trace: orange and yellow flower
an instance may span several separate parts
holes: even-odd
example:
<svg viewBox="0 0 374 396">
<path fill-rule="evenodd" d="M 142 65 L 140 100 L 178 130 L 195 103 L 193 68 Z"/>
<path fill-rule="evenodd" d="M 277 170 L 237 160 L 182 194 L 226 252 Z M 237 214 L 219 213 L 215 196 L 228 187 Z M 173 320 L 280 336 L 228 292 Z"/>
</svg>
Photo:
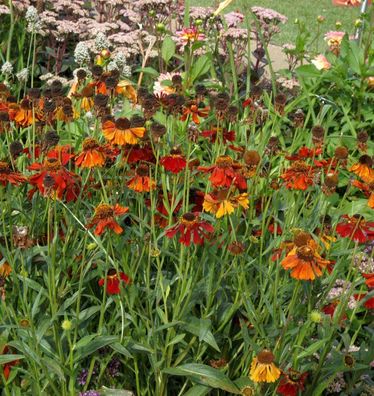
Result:
<svg viewBox="0 0 374 396">
<path fill-rule="evenodd" d="M 280 177 L 285 181 L 285 185 L 287 189 L 302 190 L 306 190 L 310 186 L 314 185 L 314 180 L 315 172 L 314 168 L 303 161 L 295 161 L 290 168 L 285 171 Z"/>
<path fill-rule="evenodd" d="M 149 192 L 155 189 L 156 187 L 156 182 L 152 179 L 150 178 L 149 173 L 149 169 L 147 165 L 146 164 L 142 164 L 140 165 L 139 165 L 135 172 L 135 176 L 133 177 L 128 181 L 127 186 L 132 190 L 136 192 Z"/>
<path fill-rule="evenodd" d="M 262 382 L 271 383 L 276 381 L 280 377 L 281 373 L 280 369 L 274 364 L 274 356 L 271 351 L 266 350 L 262 350 L 258 355 L 254 357 L 251 364 L 250 375 L 250 379 L 255 382 Z"/>
<path fill-rule="evenodd" d="M 115 144 L 121 146 L 128 144 L 133 145 L 138 143 L 139 139 L 143 138 L 145 131 L 145 127 L 131 127 L 130 121 L 126 118 L 119 118 L 114 121 L 109 120 L 104 122 L 102 126 L 104 136 L 111 144 Z"/>
<path fill-rule="evenodd" d="M 349 171 L 354 173 L 359 177 L 365 182 L 370 184 L 370 183 L 374 182 L 374 176 L 373 161 L 371 157 L 367 155 L 363 155 L 359 158 L 359 162 L 353 165 L 349 170 Z"/>
<path fill-rule="evenodd" d="M 98 236 L 102 235 L 106 229 L 112 229 L 116 234 L 120 234 L 123 232 L 123 228 L 116 222 L 115 217 L 123 215 L 127 213 L 129 209 L 128 207 L 124 207 L 118 204 L 113 205 L 105 204 L 100 204 L 95 208 L 95 212 L 93 217 L 91 221 L 86 227 L 89 228 L 96 227 L 94 233 Z"/>
<path fill-rule="evenodd" d="M 235 195 L 227 189 L 228 190 L 224 190 L 214 191 L 210 194 L 206 194 L 204 197 L 203 208 L 206 212 L 214 214 L 218 218 L 228 215 L 232 214 L 236 208 L 240 206 L 244 209 L 247 209 L 249 203 L 248 194 L 246 193 Z"/>
<path fill-rule="evenodd" d="M 90 138 L 86 138 L 83 143 L 83 149 L 81 153 L 76 157 L 75 162 L 78 167 L 86 168 L 101 167 L 105 164 L 106 156 L 102 146 L 100 146 L 96 139 Z"/>
</svg>

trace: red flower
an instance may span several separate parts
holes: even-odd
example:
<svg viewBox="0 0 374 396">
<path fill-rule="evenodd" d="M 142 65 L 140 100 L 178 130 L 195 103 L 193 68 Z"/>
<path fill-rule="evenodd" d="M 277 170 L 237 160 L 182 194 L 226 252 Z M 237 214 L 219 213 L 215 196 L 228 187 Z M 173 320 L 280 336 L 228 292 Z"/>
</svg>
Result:
<svg viewBox="0 0 374 396">
<path fill-rule="evenodd" d="M 205 167 L 201 166 L 197 168 L 200 171 L 211 173 L 211 175 L 209 179 L 214 187 L 225 187 L 229 188 L 233 184 L 239 188 L 239 190 L 247 190 L 247 183 L 245 179 L 237 170 L 243 167 L 239 164 L 234 162 L 231 157 L 227 156 L 221 156 L 217 158 L 215 165 L 209 167 Z"/>
<path fill-rule="evenodd" d="M 53 158 L 46 158 L 43 164 L 35 163 L 29 166 L 28 169 L 33 170 L 39 170 L 39 173 L 32 176 L 29 179 L 30 184 L 35 185 L 34 189 L 30 190 L 28 195 L 30 200 L 37 189 L 43 196 L 52 194 L 54 196 L 58 199 L 65 197 L 67 202 L 74 201 L 77 199 L 80 191 L 80 178 L 75 174 L 67 170 L 57 158 L 51 157 Z"/>
<path fill-rule="evenodd" d="M 149 169 L 147 165 L 145 164 L 140 164 L 136 170 L 135 172 L 135 176 L 130 179 L 127 184 L 128 187 L 132 190 L 136 192 L 149 192 L 155 189 L 156 187 L 156 182 L 152 179 L 150 178 L 149 173 Z"/>
<path fill-rule="evenodd" d="M 303 161 L 297 161 L 292 164 L 290 168 L 285 171 L 281 176 L 282 179 L 284 179 L 286 188 L 288 189 L 303 190 L 303 191 L 314 184 L 314 177 L 315 171 L 312 166 L 308 165 Z"/>
<path fill-rule="evenodd" d="M 179 222 L 170 228 L 166 232 L 166 236 L 169 238 L 173 238 L 179 232 L 180 236 L 179 242 L 186 246 L 190 246 L 191 242 L 197 245 L 203 244 L 204 238 L 208 238 L 209 234 L 214 233 L 214 227 L 210 224 L 205 221 L 199 220 L 198 214 L 189 212 L 185 214 L 181 217 Z"/>
<path fill-rule="evenodd" d="M 374 297 L 372 297 L 368 299 L 364 302 L 364 307 L 368 309 L 374 309 Z M 355 294 L 354 297 L 357 301 L 359 301 L 363 299 L 367 296 L 367 293 L 363 294 Z"/>
<path fill-rule="evenodd" d="M 209 138 L 212 143 L 214 143 L 219 135 L 221 135 L 222 141 L 224 143 L 230 142 L 234 142 L 235 140 L 235 131 L 227 131 L 226 129 L 218 128 L 220 129 L 214 128 L 210 129 L 212 130 L 208 130 L 202 131 L 201 135 L 204 137 Z"/>
<path fill-rule="evenodd" d="M 337 302 L 333 302 L 323 307 L 322 310 L 325 314 L 331 316 L 329 317 L 333 318 L 338 302 L 336 301 Z M 347 319 L 347 314 L 346 316 L 345 312 L 342 312 L 341 316 L 339 320 L 340 323 Z"/>
<path fill-rule="evenodd" d="M 11 371 L 11 367 L 16 365 L 19 364 L 19 360 L 15 360 L 4 364 L 3 369 L 3 374 L 6 380 L 8 380 Z M 0 354 L 1 355 L 9 354 L 10 352 L 9 348 L 6 344 Z"/>
<path fill-rule="evenodd" d="M 60 145 L 56 146 L 51 150 L 47 153 L 47 157 L 50 158 L 58 159 L 61 163 L 63 166 L 67 165 L 70 160 L 74 158 L 74 154 L 72 151 L 72 147 L 69 145 L 58 146 Z"/>
<path fill-rule="evenodd" d="M 112 295 L 119 294 L 120 292 L 120 286 L 121 282 L 123 282 L 128 285 L 131 282 L 130 279 L 125 273 L 121 272 L 118 274 L 115 269 L 110 269 L 108 272 L 106 279 L 106 292 L 108 295 Z M 104 286 L 105 282 L 105 278 L 101 278 L 98 283 L 100 287 Z"/>
<path fill-rule="evenodd" d="M 278 393 L 284 396 L 298 396 L 299 392 L 304 390 L 304 384 L 308 375 L 308 372 L 302 373 L 298 372 L 292 369 L 289 369 L 288 373 L 283 373 L 277 388 L 277 393 Z"/>
<path fill-rule="evenodd" d="M 363 277 L 367 280 L 365 280 L 366 285 L 370 288 L 374 288 L 374 273 L 367 274 L 363 273 L 362 273 Z"/>
<path fill-rule="evenodd" d="M 4 186 L 5 186 L 9 183 L 14 185 L 18 185 L 28 180 L 27 179 L 27 178 L 20 173 L 12 170 L 10 165 L 6 162 L 2 161 L 0 161 L 0 184 Z"/>
<path fill-rule="evenodd" d="M 282 229 L 280 225 L 276 223 L 272 222 L 268 227 L 268 231 L 272 234 L 274 234 L 275 230 L 277 235 L 282 235 L 283 230 Z"/>
<path fill-rule="evenodd" d="M 135 163 L 142 161 L 147 162 L 151 162 L 151 163 L 155 162 L 155 159 L 152 148 L 149 146 L 140 147 L 139 145 L 134 145 L 125 149 L 123 153 L 123 159 L 124 159 L 126 163 L 130 164 Z"/>
<path fill-rule="evenodd" d="M 170 154 L 169 156 L 165 156 L 160 159 L 160 163 L 166 170 L 176 174 L 180 172 L 186 168 L 187 162 L 185 158 L 178 149 L 173 149 Z"/>
<path fill-rule="evenodd" d="M 305 146 L 302 146 L 296 154 L 290 156 L 286 156 L 285 158 L 292 161 L 297 161 L 309 158 L 313 158 L 321 154 L 322 153 L 322 149 L 320 148 L 314 149 L 310 149 Z"/>
<path fill-rule="evenodd" d="M 209 107 L 199 108 L 196 102 L 195 101 L 191 101 L 183 110 L 183 115 L 182 113 L 181 119 L 182 121 L 186 121 L 189 115 L 191 115 L 192 120 L 195 124 L 200 125 L 200 121 L 199 117 L 205 118 L 208 116 L 209 112 Z"/>
<path fill-rule="evenodd" d="M 343 237 L 347 237 L 351 239 L 360 243 L 364 243 L 370 240 L 374 240 L 374 222 L 367 222 L 359 215 L 352 216 L 344 215 L 343 218 L 343 222 L 339 223 L 336 228 L 336 232 Z"/>
<path fill-rule="evenodd" d="M 95 235 L 99 236 L 107 229 L 112 229 L 115 233 L 120 234 L 123 230 L 121 226 L 115 221 L 115 216 L 119 216 L 123 215 L 128 212 L 129 209 L 127 207 L 123 207 L 117 204 L 113 206 L 106 204 L 99 204 L 95 209 L 95 213 L 91 221 L 87 226 L 89 229 L 96 225 Z"/>
</svg>

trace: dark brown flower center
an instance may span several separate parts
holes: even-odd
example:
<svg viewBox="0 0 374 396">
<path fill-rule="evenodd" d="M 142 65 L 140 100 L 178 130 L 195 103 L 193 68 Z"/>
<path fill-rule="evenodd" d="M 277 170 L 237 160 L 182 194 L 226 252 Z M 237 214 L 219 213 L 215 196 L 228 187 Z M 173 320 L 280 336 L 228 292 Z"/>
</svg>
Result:
<svg viewBox="0 0 374 396">
<path fill-rule="evenodd" d="M 195 223 L 196 223 L 197 219 L 195 215 L 193 213 L 189 212 L 183 215 L 181 219 L 181 222 L 186 225 L 191 225 Z"/>
<path fill-rule="evenodd" d="M 296 252 L 298 257 L 303 260 L 307 261 L 311 261 L 312 260 L 314 256 L 314 252 L 313 249 L 308 246 L 300 246 L 302 247 L 298 247 Z"/>
<path fill-rule="evenodd" d="M 360 163 L 369 167 L 372 167 L 373 163 L 373 161 L 371 157 L 367 155 L 364 155 L 360 157 L 359 160 Z"/>
<path fill-rule="evenodd" d="M 262 364 L 271 364 L 274 360 L 274 356 L 272 352 L 268 350 L 262 350 L 257 356 L 258 362 Z"/>
<path fill-rule="evenodd" d="M 145 177 L 143 176 L 149 176 L 149 170 L 147 165 L 140 165 L 137 169 L 136 174 L 137 172 L 137 175 Z"/>
<path fill-rule="evenodd" d="M 259 161 L 260 163 L 261 158 L 258 152 L 254 150 L 250 150 L 245 152 L 243 157 L 244 161 L 247 165 L 253 166 L 258 165 Z"/>
<path fill-rule="evenodd" d="M 0 162 L 0 173 L 10 173 L 10 171 L 11 171 L 8 163 L 1 161 Z"/>
<path fill-rule="evenodd" d="M 126 118 L 125 117 L 121 117 L 116 120 L 115 123 L 116 128 L 121 129 L 119 130 L 124 130 L 129 129 L 131 125 L 130 121 Z"/>
<path fill-rule="evenodd" d="M 296 162 L 292 165 L 292 169 L 297 172 L 304 173 L 308 171 L 310 167 L 303 161 L 294 161 Z"/>
<path fill-rule="evenodd" d="M 84 151 L 89 150 L 95 149 L 95 148 L 99 147 L 99 145 L 95 138 L 86 138 L 83 142 L 83 149 Z"/>
<path fill-rule="evenodd" d="M 114 214 L 112 206 L 111 206 L 107 204 L 101 204 L 97 206 L 95 210 L 95 218 L 102 219 L 106 219 L 112 217 L 113 217 Z"/>
<path fill-rule="evenodd" d="M 296 233 L 294 237 L 294 242 L 297 247 L 299 247 L 306 246 L 311 239 L 312 239 L 310 234 L 306 232 L 302 231 L 300 231 Z"/>
</svg>

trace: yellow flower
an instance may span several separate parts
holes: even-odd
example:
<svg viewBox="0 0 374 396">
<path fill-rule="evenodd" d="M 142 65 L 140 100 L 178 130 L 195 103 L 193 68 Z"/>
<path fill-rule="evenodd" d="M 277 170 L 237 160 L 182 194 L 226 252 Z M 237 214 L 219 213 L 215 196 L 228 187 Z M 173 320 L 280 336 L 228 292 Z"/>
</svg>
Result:
<svg viewBox="0 0 374 396">
<path fill-rule="evenodd" d="M 269 383 L 274 382 L 280 377 L 281 371 L 277 368 L 273 362 L 274 360 L 274 355 L 269 350 L 264 350 L 257 355 L 257 356 L 253 358 L 250 371 L 250 379 L 256 382 L 267 382 Z"/>
<path fill-rule="evenodd" d="M 210 194 L 205 194 L 203 205 L 203 209 L 207 212 L 215 214 L 216 218 L 220 218 L 226 215 L 229 215 L 233 213 L 235 208 L 239 206 L 243 207 L 244 209 L 248 209 L 248 204 L 249 202 L 247 193 L 243 193 L 236 196 L 232 196 L 229 190 L 218 190 L 220 191 L 215 191 Z"/>
</svg>

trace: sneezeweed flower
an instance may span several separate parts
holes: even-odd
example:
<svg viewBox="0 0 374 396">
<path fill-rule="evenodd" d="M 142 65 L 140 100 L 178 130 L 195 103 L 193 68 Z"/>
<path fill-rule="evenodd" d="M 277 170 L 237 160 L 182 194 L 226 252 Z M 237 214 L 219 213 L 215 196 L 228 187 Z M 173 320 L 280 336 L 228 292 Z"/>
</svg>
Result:
<svg viewBox="0 0 374 396">
<path fill-rule="evenodd" d="M 317 56 L 310 62 L 319 70 L 328 70 L 331 68 L 331 64 L 324 55 L 321 54 Z"/>
<path fill-rule="evenodd" d="M 227 247 L 228 251 L 233 255 L 235 256 L 243 254 L 245 250 L 245 246 L 243 243 L 236 241 L 232 241 Z"/>
<path fill-rule="evenodd" d="M 374 222 L 367 222 L 362 216 L 358 215 L 351 216 L 343 215 L 342 220 L 336 227 L 336 231 L 340 236 L 350 238 L 350 239 L 359 243 L 364 243 L 374 239 Z"/>
<path fill-rule="evenodd" d="M 106 279 L 104 278 L 100 279 L 98 283 L 100 287 L 104 286 L 106 280 L 106 293 L 109 295 L 115 295 L 120 293 L 120 287 L 122 282 L 127 285 L 131 283 L 130 279 L 125 273 L 121 272 L 117 273 L 118 272 L 114 269 L 113 269 L 108 270 L 108 271 Z"/>
<path fill-rule="evenodd" d="M 168 171 L 173 172 L 171 173 L 177 174 L 182 171 L 186 168 L 187 162 L 184 156 L 182 155 L 180 150 L 176 148 L 175 148 L 171 150 L 170 155 L 162 157 L 160 160 L 160 164 Z"/>
<path fill-rule="evenodd" d="M 241 207 L 247 210 L 249 202 L 247 193 L 243 193 L 236 195 L 232 194 L 234 193 L 228 189 L 222 190 L 216 190 L 211 193 L 204 196 L 203 208 L 206 212 L 210 213 L 215 214 L 216 218 L 220 218 L 226 215 L 230 215 L 234 212 L 235 208 Z"/>
<path fill-rule="evenodd" d="M 361 182 L 357 180 L 353 180 L 355 181 L 352 181 L 352 185 L 357 188 L 361 190 L 365 195 L 368 199 L 368 206 L 373 209 L 374 209 L 374 181 L 370 182 L 372 183 L 367 183 Z"/>
<path fill-rule="evenodd" d="M 9 183 L 13 185 L 19 185 L 27 181 L 27 178 L 20 173 L 21 172 L 14 171 L 9 163 L 4 161 L 0 161 L 0 184 L 4 186 L 4 187 Z"/>
<path fill-rule="evenodd" d="M 210 224 L 204 220 L 200 220 L 198 213 L 189 212 L 181 216 L 179 222 L 166 230 L 165 234 L 168 238 L 172 238 L 178 234 L 180 235 L 179 242 L 186 246 L 190 246 L 192 243 L 196 245 L 201 245 L 204 243 L 204 239 L 208 238 L 210 233 L 211 235 L 214 231 L 214 227 Z"/>
<path fill-rule="evenodd" d="M 189 116 L 195 124 L 199 125 L 200 123 L 200 118 L 198 117 L 205 118 L 208 116 L 210 108 L 208 106 L 200 107 L 198 103 L 195 101 L 191 101 L 187 103 L 183 109 L 183 113 L 180 119 L 185 122 Z"/>
<path fill-rule="evenodd" d="M 292 369 L 289 369 L 287 373 L 283 373 L 277 388 L 277 393 L 278 393 L 284 396 L 296 396 L 304 390 L 304 384 L 308 376 L 308 372 L 302 373 Z"/>
<path fill-rule="evenodd" d="M 127 184 L 128 187 L 132 190 L 136 192 L 149 192 L 155 189 L 156 187 L 156 183 L 149 175 L 149 167 L 145 164 L 141 164 L 136 168 L 135 172 L 135 176 L 130 179 Z"/>
<path fill-rule="evenodd" d="M 18 126 L 25 128 L 42 119 L 42 116 L 39 108 L 33 108 L 32 102 L 28 98 L 24 98 L 19 105 L 13 103 L 9 105 L 9 116 L 10 120 L 15 121 Z"/>
<path fill-rule="evenodd" d="M 34 163 L 27 168 L 30 170 L 36 170 L 40 172 L 28 178 L 31 185 L 35 186 L 35 188 L 29 191 L 28 196 L 31 199 L 37 189 L 44 196 L 60 199 L 64 198 L 68 202 L 77 200 L 80 190 L 80 178 L 75 174 L 67 170 L 63 165 L 60 159 L 54 157 L 50 158 L 47 157 L 42 164 L 38 163 Z"/>
<path fill-rule="evenodd" d="M 268 350 L 262 350 L 258 355 L 253 358 L 250 371 L 250 379 L 255 382 L 262 382 L 271 383 L 276 381 L 280 377 L 281 373 L 279 369 L 274 363 L 274 355 Z"/>
<path fill-rule="evenodd" d="M 194 27 L 190 27 L 188 28 L 184 28 L 180 31 L 176 31 L 176 37 L 178 44 L 180 44 L 183 50 L 185 46 L 193 44 L 197 42 L 201 42 L 205 40 L 205 35 L 198 30 L 198 28 Z"/>
<path fill-rule="evenodd" d="M 258 165 L 261 161 L 261 157 L 257 151 L 255 150 L 247 150 L 249 151 L 245 151 L 243 155 L 243 159 L 246 165 L 246 167 L 244 171 L 245 177 L 250 178 L 248 177 L 252 177 L 256 174 Z"/>
<path fill-rule="evenodd" d="M 145 127 L 131 127 L 131 122 L 126 118 L 119 118 L 115 121 L 109 120 L 105 121 L 102 126 L 103 133 L 106 139 L 112 144 L 122 146 L 127 144 L 134 145 L 138 143 L 139 139 L 143 138 L 145 131 Z"/>
<path fill-rule="evenodd" d="M 200 171 L 207 173 L 212 173 L 209 179 L 214 187 L 229 187 L 233 185 L 237 186 L 239 189 L 244 190 L 247 188 L 247 183 L 244 177 L 238 172 L 242 167 L 242 165 L 236 162 L 229 156 L 219 156 L 216 160 L 215 165 L 207 167 L 201 166 L 197 168 Z"/>
<path fill-rule="evenodd" d="M 75 160 L 75 164 L 79 167 L 86 168 L 102 167 L 105 164 L 106 158 L 105 152 L 96 139 L 92 138 L 86 138 L 83 142 L 82 153 L 78 154 Z"/>
<path fill-rule="evenodd" d="M 287 189 L 301 190 L 304 191 L 310 186 L 314 185 L 314 180 L 315 172 L 314 168 L 303 161 L 295 161 L 280 177 L 284 180 L 285 185 Z"/>
<path fill-rule="evenodd" d="M 281 262 L 282 267 L 286 270 L 291 270 L 291 277 L 298 280 L 312 280 L 322 275 L 322 270 L 330 264 L 330 261 L 322 258 L 318 252 L 318 246 L 308 233 L 300 232 L 295 235 L 293 248 Z"/>
<path fill-rule="evenodd" d="M 87 226 L 87 228 L 95 227 L 95 235 L 99 236 L 103 234 L 106 229 L 112 229 L 116 234 L 120 234 L 123 232 L 123 228 L 116 222 L 115 217 L 121 216 L 127 213 L 129 209 L 128 207 L 124 207 L 118 204 L 113 205 L 105 204 L 99 204 L 95 209 L 94 215 L 91 221 Z"/>
<path fill-rule="evenodd" d="M 364 152 L 366 152 L 368 148 L 367 143 L 369 139 L 369 136 L 367 132 L 365 131 L 360 131 L 357 135 L 357 145 L 360 150 Z"/>
<path fill-rule="evenodd" d="M 371 157 L 367 155 L 363 155 L 359 158 L 359 162 L 353 165 L 348 171 L 352 172 L 362 179 L 364 182 L 369 183 L 374 182 L 374 176 L 373 161 Z"/>
</svg>

